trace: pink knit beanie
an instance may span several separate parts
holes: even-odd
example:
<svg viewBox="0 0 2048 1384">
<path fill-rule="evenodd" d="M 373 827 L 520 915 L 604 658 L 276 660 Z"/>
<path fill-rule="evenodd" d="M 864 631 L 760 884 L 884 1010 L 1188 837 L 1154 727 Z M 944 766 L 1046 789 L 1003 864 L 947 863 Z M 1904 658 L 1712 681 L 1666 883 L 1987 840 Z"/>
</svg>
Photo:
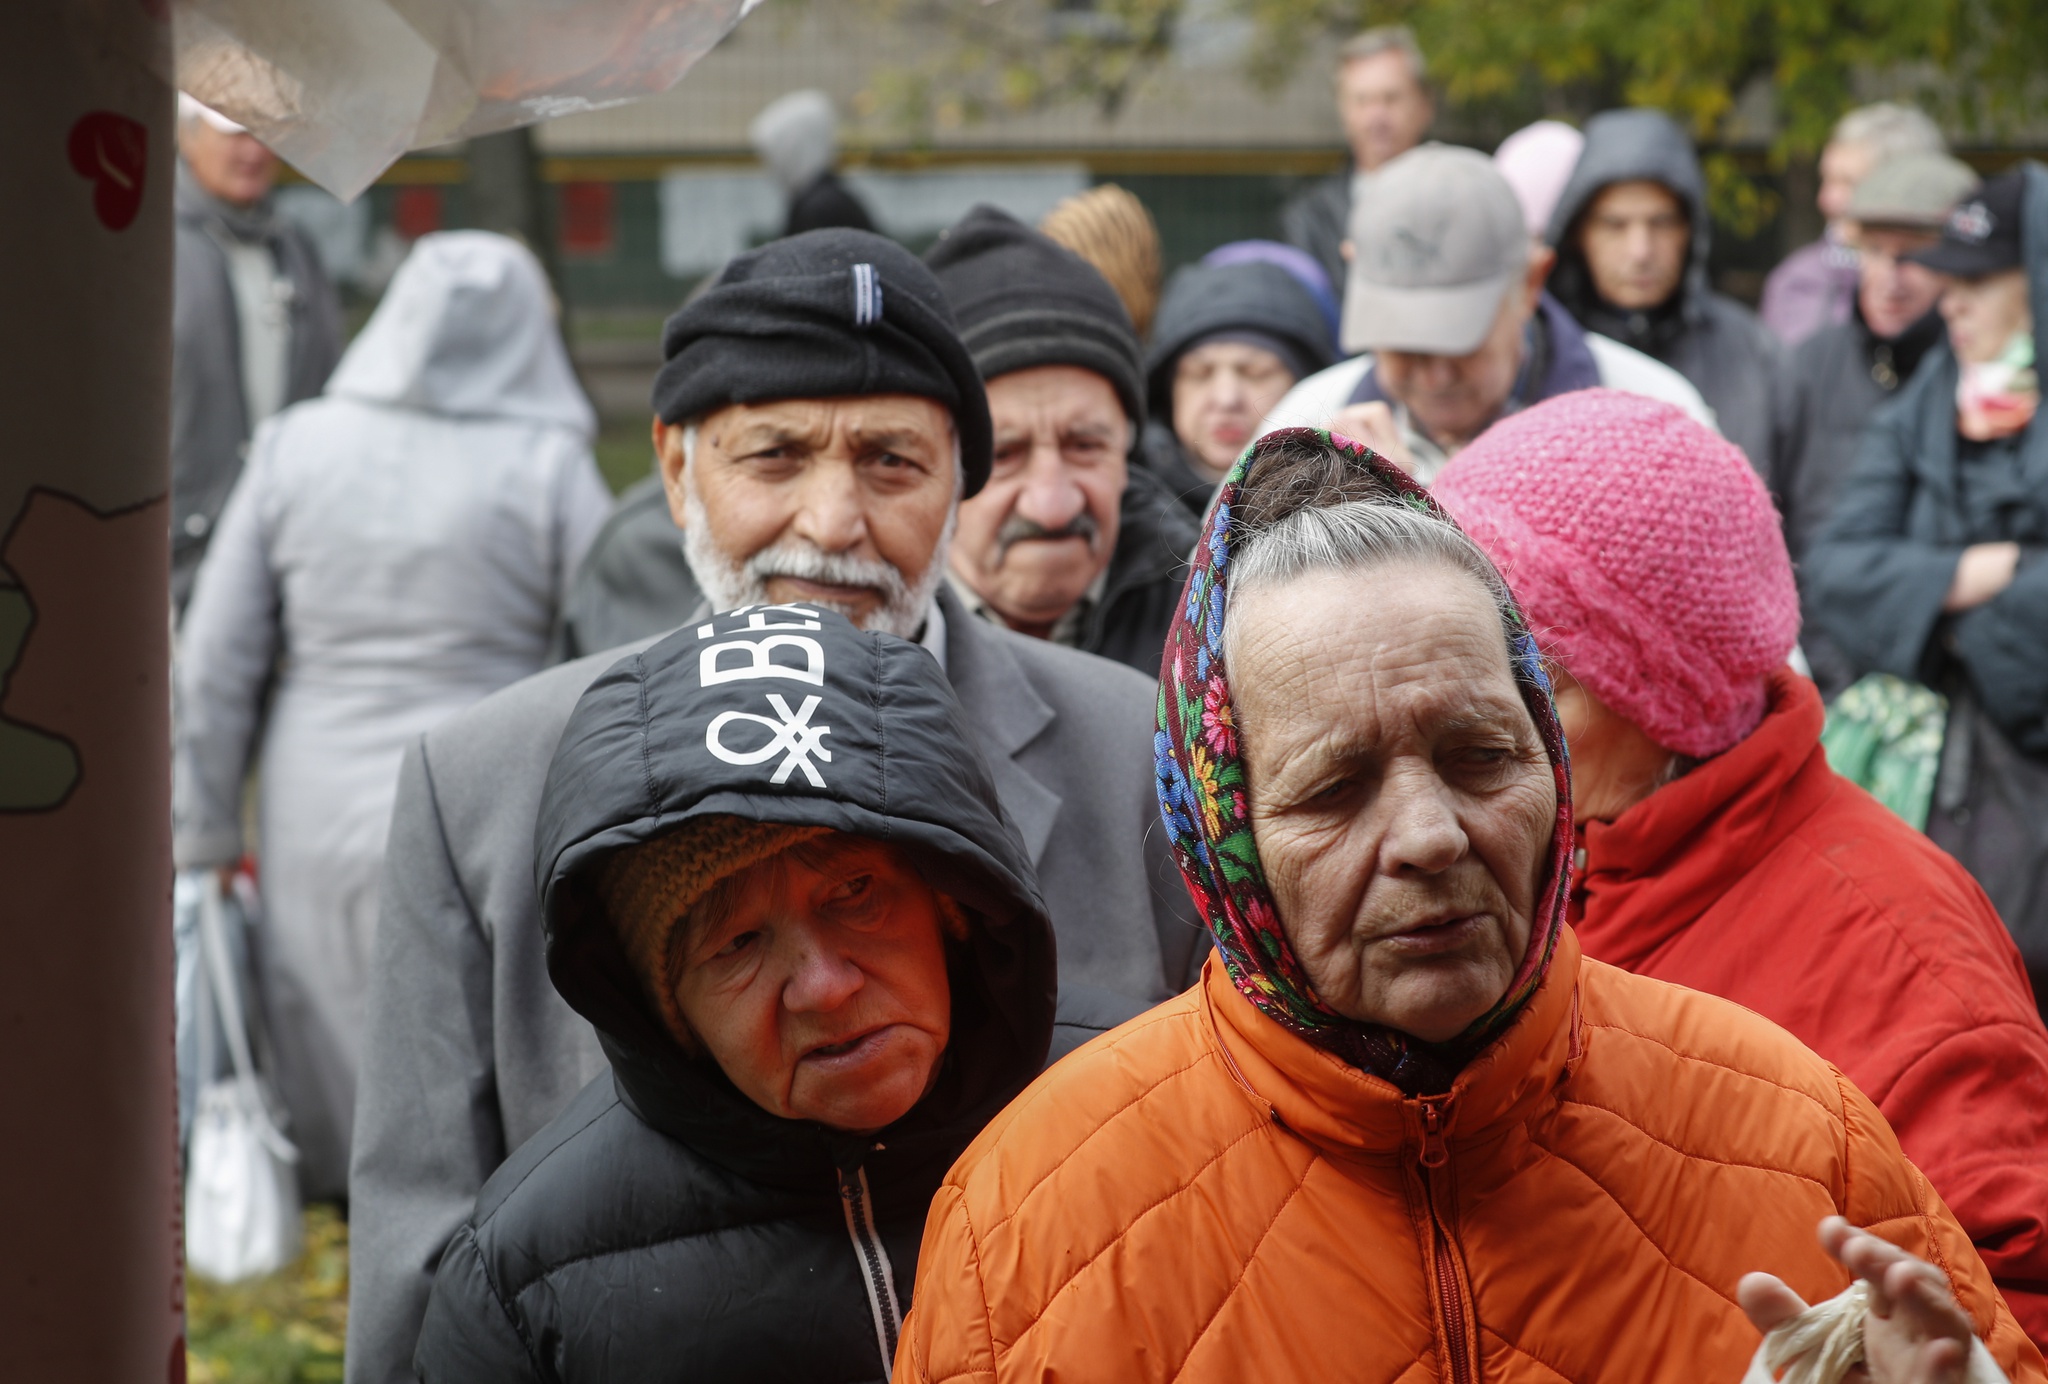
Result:
<svg viewBox="0 0 2048 1384">
<path fill-rule="evenodd" d="M 1431 492 L 1496 561 L 1546 650 L 1601 700 L 1667 748 L 1698 758 L 1718 754 L 1754 731 L 1766 708 L 1765 675 L 1785 662 L 1798 635 L 1799 611 L 1791 567 L 1773 502 L 1741 451 L 1671 405 L 1615 390 L 1593 389 L 1557 397 L 1500 421 L 1455 458 Z"/>
</svg>

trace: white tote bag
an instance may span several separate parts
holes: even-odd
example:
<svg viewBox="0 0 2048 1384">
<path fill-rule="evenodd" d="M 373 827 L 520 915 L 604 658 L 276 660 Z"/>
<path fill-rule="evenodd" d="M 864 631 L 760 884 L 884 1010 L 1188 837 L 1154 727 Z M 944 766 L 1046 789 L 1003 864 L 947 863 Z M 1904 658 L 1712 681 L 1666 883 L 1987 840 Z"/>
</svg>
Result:
<svg viewBox="0 0 2048 1384">
<path fill-rule="evenodd" d="M 298 1256 L 302 1236 L 302 1219 L 296 1174 L 297 1151 L 279 1128 L 254 1067 L 241 993 L 224 934 L 222 890 L 216 877 L 208 879 L 200 905 L 200 945 L 217 1012 L 232 1055 L 233 1075 L 207 1084 L 199 1094 L 191 1131 L 185 1186 L 186 1261 L 192 1270 L 216 1281 L 230 1282 L 278 1271 Z"/>
</svg>

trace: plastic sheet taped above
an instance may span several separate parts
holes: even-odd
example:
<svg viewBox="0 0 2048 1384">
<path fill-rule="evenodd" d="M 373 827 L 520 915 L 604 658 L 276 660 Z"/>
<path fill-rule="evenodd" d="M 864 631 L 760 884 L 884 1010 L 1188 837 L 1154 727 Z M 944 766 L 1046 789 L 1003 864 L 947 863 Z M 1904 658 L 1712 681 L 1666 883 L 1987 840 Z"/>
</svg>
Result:
<svg viewBox="0 0 2048 1384">
<path fill-rule="evenodd" d="M 404 152 L 650 96 L 671 87 L 760 0 L 173 0 L 175 85 L 249 129 L 311 180 L 344 199 L 353 199 Z"/>
</svg>

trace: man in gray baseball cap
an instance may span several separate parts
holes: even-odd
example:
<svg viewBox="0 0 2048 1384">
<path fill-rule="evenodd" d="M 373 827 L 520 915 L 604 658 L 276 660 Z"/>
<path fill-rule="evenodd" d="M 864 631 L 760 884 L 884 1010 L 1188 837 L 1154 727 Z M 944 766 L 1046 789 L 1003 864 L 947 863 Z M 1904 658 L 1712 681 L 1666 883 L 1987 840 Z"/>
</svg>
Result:
<svg viewBox="0 0 2048 1384">
<path fill-rule="evenodd" d="M 1490 159 L 1472 150 L 1431 142 L 1391 160 L 1376 172 L 1352 219 L 1340 344 L 1354 357 L 1298 383 L 1268 417 L 1265 428 L 1299 425 L 1328 427 L 1369 444 L 1426 483 L 1464 446 L 1498 418 L 1556 394 L 1599 385 L 1669 401 L 1711 424 L 1712 418 L 1696 391 L 1678 373 L 1619 343 L 1584 331 L 1543 289 L 1552 253 L 1530 240 L 1518 201 Z"/>
</svg>

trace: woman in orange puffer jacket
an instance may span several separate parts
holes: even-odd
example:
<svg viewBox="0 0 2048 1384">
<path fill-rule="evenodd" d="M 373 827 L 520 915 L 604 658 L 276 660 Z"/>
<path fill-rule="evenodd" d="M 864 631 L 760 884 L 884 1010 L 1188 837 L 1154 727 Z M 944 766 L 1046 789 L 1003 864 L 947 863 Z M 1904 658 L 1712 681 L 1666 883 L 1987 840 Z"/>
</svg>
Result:
<svg viewBox="0 0 2048 1384">
<path fill-rule="evenodd" d="M 1565 750 L 1535 646 L 1491 564 L 1397 470 L 1329 435 L 1289 431 L 1261 439 L 1224 488 L 1165 659 L 1158 747 L 1162 809 L 1185 875 L 1220 944 L 1197 988 L 1094 1042 L 1041 1077 L 970 1146 L 933 1203 L 895 1374 L 900 1380 L 1686 1381 L 1740 1380 L 1759 1337 L 1735 1297 L 1745 1271 L 1772 1271 L 1811 1302 L 1840 1292 L 1850 1276 L 1814 1239 L 1815 1222 L 1837 1213 L 1939 1267 L 1992 1358 L 2017 1382 L 2048 1379 L 1965 1235 L 1855 1087 L 1785 1033 L 1735 1006 L 1584 960 L 1564 922 L 1572 841 Z"/>
</svg>

